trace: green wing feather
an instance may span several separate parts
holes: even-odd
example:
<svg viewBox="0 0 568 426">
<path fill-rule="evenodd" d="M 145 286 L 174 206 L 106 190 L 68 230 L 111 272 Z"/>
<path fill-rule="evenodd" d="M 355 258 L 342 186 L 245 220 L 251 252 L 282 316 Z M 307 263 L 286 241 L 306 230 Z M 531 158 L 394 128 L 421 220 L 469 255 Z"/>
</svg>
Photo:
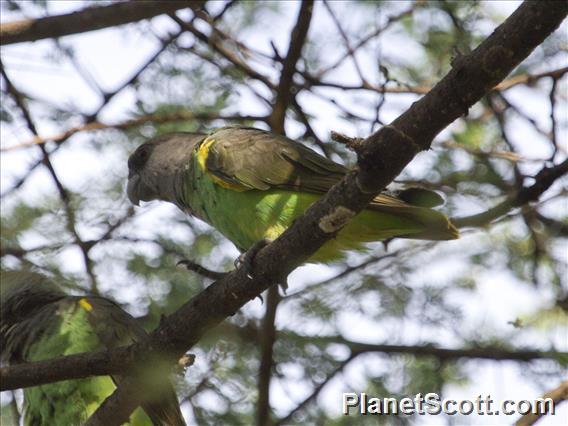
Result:
<svg viewBox="0 0 568 426">
<path fill-rule="evenodd" d="M 236 127 L 229 127 L 218 130 L 209 136 L 216 141 L 210 148 L 206 163 L 207 169 L 217 177 L 235 185 L 240 185 L 248 189 L 267 190 L 272 188 L 310 192 L 318 194 L 325 193 L 344 176 L 347 171 L 344 167 L 325 158 L 300 143 L 279 135 L 257 129 Z"/>
</svg>

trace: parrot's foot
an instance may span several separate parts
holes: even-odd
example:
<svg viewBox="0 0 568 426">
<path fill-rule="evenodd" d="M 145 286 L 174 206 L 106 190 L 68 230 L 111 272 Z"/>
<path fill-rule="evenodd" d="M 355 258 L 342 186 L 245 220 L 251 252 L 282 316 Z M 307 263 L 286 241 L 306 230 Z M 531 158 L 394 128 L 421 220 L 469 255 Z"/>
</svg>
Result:
<svg viewBox="0 0 568 426">
<path fill-rule="evenodd" d="M 273 241 L 269 239 L 265 238 L 258 241 L 250 248 L 245 252 L 240 255 L 235 261 L 235 269 L 243 268 L 245 273 L 248 278 L 252 280 L 253 278 L 254 259 L 260 250 L 265 247 Z M 282 282 L 277 283 L 282 289 L 285 294 L 288 287 L 287 280 L 285 277 Z M 261 295 L 256 297 L 258 297 L 263 304 L 264 301 Z"/>
<path fill-rule="evenodd" d="M 254 266 L 254 259 L 260 250 L 265 247 L 272 242 L 270 239 L 265 238 L 258 241 L 251 246 L 247 251 L 243 253 L 236 259 L 234 264 L 236 269 L 243 269 L 247 277 L 252 280 L 253 276 L 252 274 Z"/>
</svg>

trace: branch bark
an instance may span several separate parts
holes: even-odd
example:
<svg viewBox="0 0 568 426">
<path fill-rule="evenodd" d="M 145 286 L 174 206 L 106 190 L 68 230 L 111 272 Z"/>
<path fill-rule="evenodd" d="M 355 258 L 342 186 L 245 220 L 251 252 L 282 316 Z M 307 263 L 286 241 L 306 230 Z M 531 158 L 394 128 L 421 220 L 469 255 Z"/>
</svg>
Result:
<svg viewBox="0 0 568 426">
<path fill-rule="evenodd" d="M 36 19 L 26 19 L 19 21 L 4 23 L 0 24 L 0 45 L 5 45 L 57 37 L 86 32 L 109 27 L 113 27 L 146 19 L 162 14 L 171 13 L 179 9 L 190 7 L 195 10 L 201 7 L 206 2 L 202 1 L 158 1 L 152 0 L 143 2 L 135 1 L 121 2 L 99 7 L 90 7 L 71 13 Z"/>
<path fill-rule="evenodd" d="M 112 351 L 99 351 L 72 355 L 38 362 L 18 364 L 0 368 L 1 390 L 11 390 L 50 383 L 56 381 L 81 378 L 100 375 L 122 374 L 129 369 L 128 357 L 124 357 L 122 352 L 119 356 L 114 356 Z"/>
</svg>

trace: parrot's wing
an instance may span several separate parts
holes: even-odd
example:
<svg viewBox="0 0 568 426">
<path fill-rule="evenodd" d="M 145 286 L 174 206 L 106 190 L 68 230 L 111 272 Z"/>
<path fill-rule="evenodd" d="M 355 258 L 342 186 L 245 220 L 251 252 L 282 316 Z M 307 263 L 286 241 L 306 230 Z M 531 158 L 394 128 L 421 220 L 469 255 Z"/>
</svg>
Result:
<svg viewBox="0 0 568 426">
<path fill-rule="evenodd" d="M 199 149 L 197 156 L 203 156 L 208 171 L 230 187 L 243 191 L 252 190 L 284 189 L 321 194 L 325 193 L 342 178 L 348 171 L 345 167 L 332 161 L 301 144 L 286 137 L 258 129 L 238 127 L 226 127 L 218 130 L 204 140 Z M 416 196 L 412 198 L 410 192 L 406 199 L 384 193 L 378 195 L 369 206 L 370 209 L 398 209 L 413 206 L 426 207 L 425 203 Z M 416 194 L 428 199 L 426 193 L 430 194 L 430 198 L 442 199 L 437 193 L 423 189 L 416 189 Z M 432 201 L 430 206 L 441 204 Z M 409 191 L 401 191 L 405 194 Z"/>
<path fill-rule="evenodd" d="M 119 305 L 103 297 L 93 296 L 84 297 L 76 296 L 77 303 L 89 313 L 88 318 L 91 326 L 102 345 L 109 349 L 131 344 L 137 341 L 143 340 L 147 338 L 147 334 L 142 326 L 138 323 L 136 319 L 123 310 Z"/>
<path fill-rule="evenodd" d="M 143 340 L 148 336 L 146 332 L 136 319 L 123 310 L 120 306 L 105 298 L 93 296 L 89 297 L 77 297 L 79 305 L 89 312 L 89 321 L 101 343 L 109 349 Z M 185 425 L 174 389 L 168 380 L 155 388 L 155 398 L 142 403 L 142 407 L 154 425 L 167 426 L 181 426 Z M 121 379 L 113 376 L 113 380 L 118 384 Z"/>
<path fill-rule="evenodd" d="M 5 362 L 18 363 L 26 360 L 28 350 L 33 343 L 40 340 L 46 329 L 57 323 L 55 313 L 57 306 L 56 302 L 65 298 L 65 294 L 44 276 L 27 270 L 15 271 L 2 270 L 0 274 L 0 294 L 1 298 L 0 305 L 0 359 Z"/>
<path fill-rule="evenodd" d="M 325 193 L 344 176 L 347 170 L 342 166 L 318 154 L 306 146 L 285 137 L 257 129 L 232 127 L 221 129 L 211 134 L 201 145 L 197 155 L 204 157 L 206 170 L 229 185 L 242 191 L 251 189 L 266 190 L 273 188 L 319 193 Z"/>
</svg>

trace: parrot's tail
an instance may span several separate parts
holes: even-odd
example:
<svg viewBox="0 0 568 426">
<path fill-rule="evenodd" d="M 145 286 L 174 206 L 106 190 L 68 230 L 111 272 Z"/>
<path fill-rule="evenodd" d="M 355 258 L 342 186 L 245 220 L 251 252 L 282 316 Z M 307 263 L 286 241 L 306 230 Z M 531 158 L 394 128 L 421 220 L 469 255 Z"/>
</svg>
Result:
<svg viewBox="0 0 568 426">
<path fill-rule="evenodd" d="M 365 248 L 366 243 L 389 240 L 393 238 L 402 238 L 439 241 L 446 240 L 451 240 L 459 238 L 459 232 L 446 216 L 438 211 L 427 208 L 408 205 L 402 206 L 388 206 L 372 204 L 358 215 L 343 229 L 339 232 L 336 238 L 329 241 L 325 244 L 310 258 L 310 262 L 327 262 L 339 260 L 343 257 L 344 252 L 350 250 L 360 250 Z"/>
</svg>

